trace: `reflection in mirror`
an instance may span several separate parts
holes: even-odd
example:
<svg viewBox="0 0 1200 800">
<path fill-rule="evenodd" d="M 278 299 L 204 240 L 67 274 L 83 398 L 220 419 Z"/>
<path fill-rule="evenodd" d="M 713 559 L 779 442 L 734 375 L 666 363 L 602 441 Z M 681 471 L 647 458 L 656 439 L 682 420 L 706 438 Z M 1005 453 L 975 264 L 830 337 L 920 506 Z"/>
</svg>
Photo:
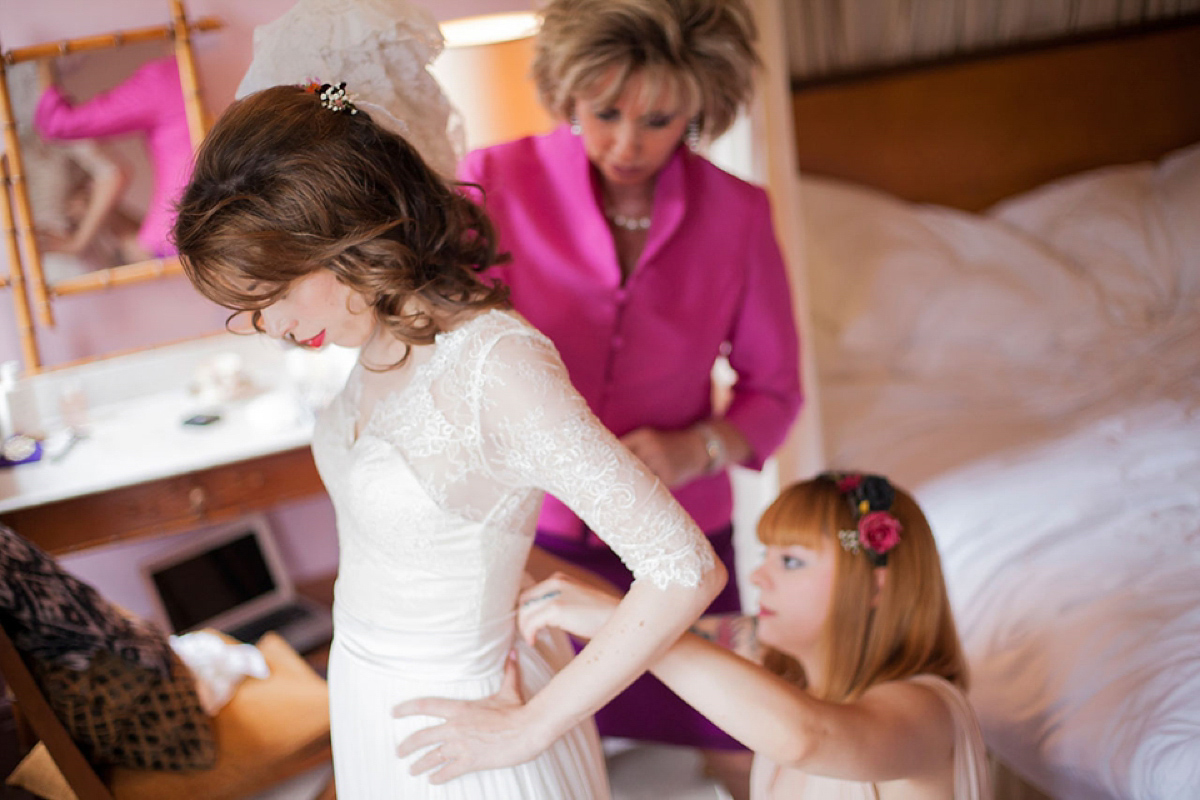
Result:
<svg viewBox="0 0 1200 800">
<path fill-rule="evenodd" d="M 0 100 L 23 267 L 42 326 L 55 325 L 49 298 L 144 281 L 181 272 L 168 238 L 175 201 L 187 179 L 193 150 L 206 128 L 191 46 L 192 32 L 221 27 L 210 17 L 189 24 L 181 0 L 170 0 L 171 24 L 24 47 L 4 53 Z"/>
<path fill-rule="evenodd" d="M 92 271 L 172 255 L 166 237 L 170 208 L 184 177 L 191 150 L 175 59 L 163 43 L 157 42 L 16 64 L 8 72 L 8 86 L 19 138 L 35 234 L 41 255 L 44 280 L 51 286 Z"/>
</svg>

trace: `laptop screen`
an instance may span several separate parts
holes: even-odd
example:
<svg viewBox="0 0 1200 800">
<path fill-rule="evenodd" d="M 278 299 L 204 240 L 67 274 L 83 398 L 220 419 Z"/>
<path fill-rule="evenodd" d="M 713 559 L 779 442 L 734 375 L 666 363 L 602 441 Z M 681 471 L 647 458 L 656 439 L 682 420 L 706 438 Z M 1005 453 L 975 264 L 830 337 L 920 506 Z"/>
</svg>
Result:
<svg viewBox="0 0 1200 800">
<path fill-rule="evenodd" d="M 160 597 L 173 632 L 183 632 L 194 628 L 221 614 L 275 591 L 277 587 L 254 530 L 247 530 L 244 535 L 222 540 L 210 548 L 155 570 L 150 577 Z"/>
</svg>

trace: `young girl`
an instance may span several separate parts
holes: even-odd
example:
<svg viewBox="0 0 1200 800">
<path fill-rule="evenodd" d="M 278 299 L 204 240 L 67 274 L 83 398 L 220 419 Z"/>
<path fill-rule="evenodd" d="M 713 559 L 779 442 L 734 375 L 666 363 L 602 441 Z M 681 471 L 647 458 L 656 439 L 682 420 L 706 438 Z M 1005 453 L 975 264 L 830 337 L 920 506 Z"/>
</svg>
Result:
<svg viewBox="0 0 1200 800">
<path fill-rule="evenodd" d="M 346 388 L 318 418 L 312 449 L 337 513 L 340 553 L 329 677 L 335 774 L 339 798 L 605 798 L 609 792 L 591 714 L 665 651 L 718 593 L 726 577 L 704 537 L 662 485 L 590 414 L 549 341 L 506 308 L 503 291 L 475 277 L 496 261 L 492 229 L 483 213 L 429 169 L 406 141 L 376 124 L 339 85 L 267 88 L 234 104 L 220 118 L 202 145 L 175 224 L 176 239 L 187 273 L 201 293 L 232 310 L 250 312 L 256 329 L 306 348 L 332 343 L 362 349 Z M 626 559 L 639 579 L 586 649 L 556 674 L 539 653 L 516 639 L 516 602 L 542 496 L 546 489 L 569 502 Z M 436 722 L 427 716 L 392 717 L 393 706 L 428 694 L 478 702 L 499 691 L 514 641 L 528 704 L 475 703 L 437 727 L 436 742 L 411 759 L 407 737 Z"/>
<path fill-rule="evenodd" d="M 767 550 L 764 562 L 751 576 L 761 595 L 754 640 L 750 626 L 708 617 L 651 668 L 676 693 L 757 753 L 751 777 L 753 798 L 936 798 L 974 800 L 991 797 L 984 743 L 965 694 L 967 671 L 948 602 L 936 546 L 925 517 L 913 499 L 878 475 L 828 474 L 788 487 L 761 517 L 758 533 Z M 523 599 L 547 598 L 523 608 L 520 628 L 528 636 L 550 625 L 586 638 L 606 620 L 616 598 L 559 575 L 531 588 Z M 760 666 L 708 640 L 719 637 L 764 665 Z"/>
</svg>

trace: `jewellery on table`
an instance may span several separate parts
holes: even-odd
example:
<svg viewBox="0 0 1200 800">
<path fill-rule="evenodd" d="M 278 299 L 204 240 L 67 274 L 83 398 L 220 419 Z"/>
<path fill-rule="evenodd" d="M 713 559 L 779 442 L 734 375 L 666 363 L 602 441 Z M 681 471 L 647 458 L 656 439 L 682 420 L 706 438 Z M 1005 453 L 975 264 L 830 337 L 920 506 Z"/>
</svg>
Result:
<svg viewBox="0 0 1200 800">
<path fill-rule="evenodd" d="M 621 229 L 633 232 L 649 230 L 651 220 L 650 216 L 627 216 L 609 211 L 605 211 L 605 216 L 611 224 Z"/>
<path fill-rule="evenodd" d="M 40 460 L 43 451 L 41 443 L 35 438 L 22 434 L 12 434 L 0 444 L 0 466 L 7 466 Z"/>
<path fill-rule="evenodd" d="M 700 422 L 694 428 L 702 437 L 708 460 L 703 471 L 704 475 L 714 474 L 724 467 L 727 456 L 724 442 L 713 426 L 707 422 Z"/>
</svg>

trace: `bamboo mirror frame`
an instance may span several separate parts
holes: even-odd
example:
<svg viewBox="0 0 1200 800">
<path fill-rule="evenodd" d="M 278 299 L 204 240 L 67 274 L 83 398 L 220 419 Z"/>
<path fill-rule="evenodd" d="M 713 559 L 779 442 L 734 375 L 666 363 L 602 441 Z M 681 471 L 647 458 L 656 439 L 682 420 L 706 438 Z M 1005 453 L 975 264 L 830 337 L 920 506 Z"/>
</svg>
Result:
<svg viewBox="0 0 1200 800">
<path fill-rule="evenodd" d="M 14 291 L 18 323 L 27 373 L 41 370 L 29 307 L 31 303 L 41 325 L 51 329 L 55 323 L 52 301 L 53 297 L 107 289 L 180 274 L 182 270 L 178 257 L 170 256 L 99 269 L 51 283 L 47 279 L 36 234 L 29 189 L 8 82 L 7 68 L 18 63 L 52 58 L 73 53 L 102 50 L 146 42 L 170 41 L 178 67 L 190 141 L 194 151 L 206 133 L 207 124 L 192 46 L 192 35 L 197 32 L 219 29 L 222 23 L 209 16 L 190 23 L 187 19 L 182 0 L 170 0 L 170 23 L 163 25 L 120 31 L 34 45 L 5 51 L 0 62 L 0 122 L 3 126 L 5 158 L 5 180 L 11 193 L 11 202 L 7 191 L 0 207 L 0 221 L 5 229 L 11 273 L 0 286 L 9 285 Z M 27 287 L 30 300 L 24 300 Z"/>
</svg>

